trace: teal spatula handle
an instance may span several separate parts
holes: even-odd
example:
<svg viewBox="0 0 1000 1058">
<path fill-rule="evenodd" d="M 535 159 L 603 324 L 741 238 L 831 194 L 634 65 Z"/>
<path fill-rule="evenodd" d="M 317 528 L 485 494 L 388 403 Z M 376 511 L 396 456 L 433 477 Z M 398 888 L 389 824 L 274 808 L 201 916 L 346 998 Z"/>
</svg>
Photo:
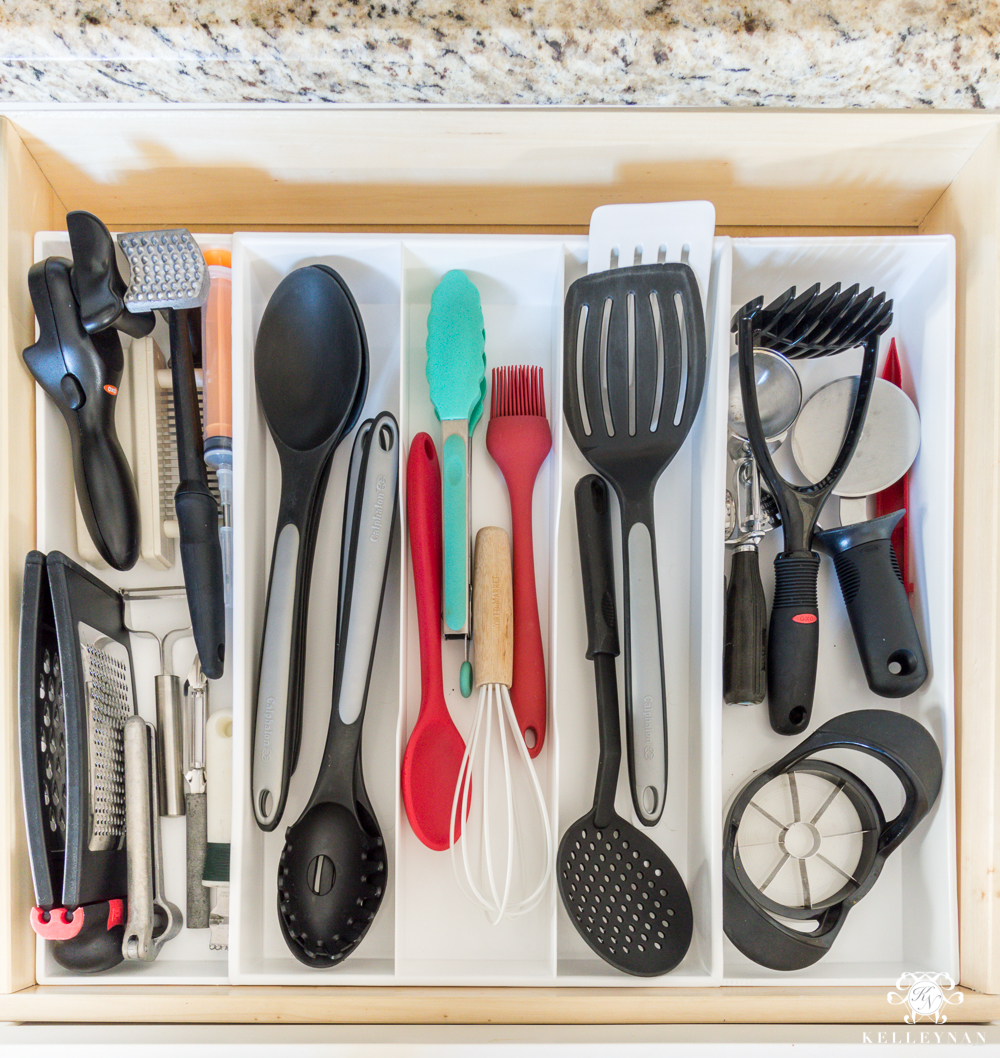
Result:
<svg viewBox="0 0 1000 1058">
<path fill-rule="evenodd" d="M 443 536 L 443 591 L 444 635 L 452 637 L 468 635 L 469 576 L 468 435 L 467 422 L 458 420 L 442 422 L 444 439 L 442 460 Z"/>
</svg>

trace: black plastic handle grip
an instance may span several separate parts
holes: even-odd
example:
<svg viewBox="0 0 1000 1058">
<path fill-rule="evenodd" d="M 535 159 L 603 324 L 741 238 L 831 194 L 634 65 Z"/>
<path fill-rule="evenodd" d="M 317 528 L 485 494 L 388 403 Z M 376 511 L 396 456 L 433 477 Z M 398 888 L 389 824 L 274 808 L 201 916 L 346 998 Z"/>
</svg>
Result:
<svg viewBox="0 0 1000 1058">
<path fill-rule="evenodd" d="M 816 680 L 819 634 L 817 584 L 820 556 L 811 550 L 780 553 L 775 560 L 775 590 L 768 637 L 767 672 L 769 718 L 773 731 L 787 735 L 801 734 L 810 721 Z"/>
<path fill-rule="evenodd" d="M 575 489 L 575 497 L 588 642 L 586 656 L 590 661 L 598 654 L 618 656 L 620 652 L 616 611 L 613 550 L 610 516 L 610 502 L 608 486 L 599 475 L 588 475 L 580 479 Z"/>
<path fill-rule="evenodd" d="M 766 692 L 767 621 L 766 604 L 759 568 L 759 553 L 756 545 L 735 550 L 733 555 L 726 599 L 724 639 L 723 672 L 724 701 L 728 704 L 749 705 L 762 703 Z"/>
<path fill-rule="evenodd" d="M 587 475 L 579 481 L 575 489 L 575 499 L 582 577 L 588 633 L 587 657 L 594 661 L 600 749 L 594 804 L 594 823 L 598 828 L 608 825 L 615 814 L 615 797 L 621 760 L 621 739 L 615 658 L 619 652 L 615 597 L 614 565 L 609 493 L 607 483 L 597 475 Z"/>
<path fill-rule="evenodd" d="M 225 602 L 218 506 L 208 487 L 194 369 L 194 344 L 200 334 L 200 310 L 168 310 L 171 352 L 171 367 L 180 483 L 175 496 L 183 573 L 194 638 L 205 677 L 218 680 L 224 672 L 225 646 Z"/>
<path fill-rule="evenodd" d="M 927 680 L 927 665 L 891 540 L 892 530 L 905 512 L 900 511 L 874 520 L 817 534 L 817 538 L 834 553 L 835 567 L 868 685 L 873 692 L 884 697 L 899 698 L 915 692 Z"/>
</svg>

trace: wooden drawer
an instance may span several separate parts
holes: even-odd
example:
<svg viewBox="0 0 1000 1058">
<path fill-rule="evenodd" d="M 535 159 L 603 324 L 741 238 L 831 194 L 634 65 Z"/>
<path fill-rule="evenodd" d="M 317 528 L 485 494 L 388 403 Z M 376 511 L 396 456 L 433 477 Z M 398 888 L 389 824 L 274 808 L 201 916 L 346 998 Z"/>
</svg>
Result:
<svg viewBox="0 0 1000 1058">
<path fill-rule="evenodd" d="M 35 986 L 33 937 L 24 926 L 32 897 L 21 815 L 15 725 L 17 617 L 23 556 L 34 544 L 34 386 L 18 354 L 32 340 L 33 318 L 25 281 L 36 230 L 61 228 L 67 208 L 91 209 L 115 229 L 181 225 L 210 231 L 289 229 L 584 232 L 593 208 L 604 202 L 708 198 L 717 204 L 719 234 L 953 233 L 957 239 L 958 281 L 955 595 L 961 978 L 967 996 L 954 1021 L 984 1021 L 1000 1017 L 1000 893 L 993 882 L 999 797 L 996 722 L 1000 579 L 992 543 L 1000 492 L 1000 248 L 1000 115 L 522 109 L 45 110 L 9 107 L 0 127 L 2 162 L 0 317 L 4 346 L 0 501 L 4 508 L 4 608 L 0 675 L 5 715 L 0 730 L 3 871 L 0 884 L 0 1019 L 40 1021 L 578 1022 L 582 1023 L 896 1021 L 882 988 L 649 988 L 565 989 L 107 986 L 62 989 Z"/>
</svg>

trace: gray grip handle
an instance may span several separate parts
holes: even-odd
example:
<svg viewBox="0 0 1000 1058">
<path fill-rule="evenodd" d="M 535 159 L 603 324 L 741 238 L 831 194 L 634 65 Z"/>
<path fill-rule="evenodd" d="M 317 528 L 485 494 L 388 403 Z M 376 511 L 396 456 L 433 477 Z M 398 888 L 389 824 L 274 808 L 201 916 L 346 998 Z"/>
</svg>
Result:
<svg viewBox="0 0 1000 1058">
<path fill-rule="evenodd" d="M 626 617 L 629 658 L 628 734 L 633 807 L 640 821 L 647 826 L 655 825 L 662 814 L 667 784 L 667 745 L 665 715 L 665 693 L 660 614 L 653 539 L 648 526 L 637 522 L 629 530 L 626 551 Z"/>
<path fill-rule="evenodd" d="M 286 747 L 288 739 L 290 678 L 296 605 L 297 570 L 300 554 L 299 529 L 288 522 L 281 530 L 275 545 L 272 577 L 263 638 L 254 738 L 252 782 L 253 808 L 258 825 L 267 831 L 274 828 L 284 806 L 284 791 L 287 785 L 286 763 Z"/>
<path fill-rule="evenodd" d="M 207 802 L 206 793 L 190 793 L 186 794 L 187 887 L 186 922 L 189 929 L 203 929 L 209 927 L 209 894 L 202 881 L 207 845 Z"/>
<path fill-rule="evenodd" d="M 344 640 L 337 646 L 343 661 L 337 703 L 340 720 L 347 725 L 354 723 L 360 715 L 364 704 L 375 643 L 392 535 L 391 531 L 398 482 L 399 460 L 398 426 L 390 415 L 384 415 L 375 421 L 368 444 L 368 455 L 353 501 L 356 512 L 355 532 L 344 545 L 355 549 L 354 561 L 346 565 L 352 572 L 352 579 L 342 592 L 345 619 Z"/>
</svg>

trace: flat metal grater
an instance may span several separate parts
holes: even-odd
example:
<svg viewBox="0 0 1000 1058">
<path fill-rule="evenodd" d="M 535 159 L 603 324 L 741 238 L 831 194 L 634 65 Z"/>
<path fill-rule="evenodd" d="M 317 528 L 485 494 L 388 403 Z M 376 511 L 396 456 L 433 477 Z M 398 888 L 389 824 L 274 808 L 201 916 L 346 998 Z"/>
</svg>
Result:
<svg viewBox="0 0 1000 1058">
<path fill-rule="evenodd" d="M 20 741 L 25 814 L 37 906 L 32 913 L 32 928 L 50 942 L 59 964 L 84 973 L 120 963 L 127 881 L 125 822 L 124 724 L 136 711 L 134 677 L 122 597 L 63 554 L 31 552 L 26 561 L 22 606 L 19 685 Z"/>
<path fill-rule="evenodd" d="M 87 715 L 87 737 L 91 797 L 90 802 L 88 848 L 92 851 L 105 851 L 116 848 L 121 844 L 125 831 L 125 784 L 123 735 L 125 722 L 136 710 L 132 689 L 130 656 L 127 648 L 81 621 L 78 626 Z"/>
<path fill-rule="evenodd" d="M 196 308 L 204 305 L 208 297 L 210 279 L 204 255 L 189 231 L 184 228 L 118 234 L 118 242 L 128 261 L 130 276 L 125 301 L 130 311 L 135 312 L 166 308 L 177 309 Z"/>
</svg>

